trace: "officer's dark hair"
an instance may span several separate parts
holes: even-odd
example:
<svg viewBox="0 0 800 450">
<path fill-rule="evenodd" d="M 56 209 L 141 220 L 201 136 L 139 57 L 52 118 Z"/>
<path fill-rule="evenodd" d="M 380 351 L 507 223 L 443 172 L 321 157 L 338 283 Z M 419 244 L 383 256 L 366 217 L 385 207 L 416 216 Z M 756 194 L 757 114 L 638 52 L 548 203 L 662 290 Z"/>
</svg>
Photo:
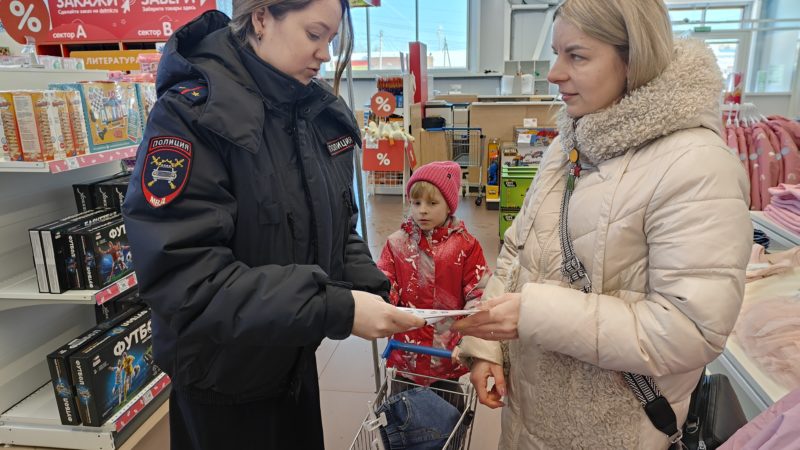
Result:
<svg viewBox="0 0 800 450">
<path fill-rule="evenodd" d="M 276 20 L 280 20 L 289 12 L 304 9 L 316 0 L 233 0 L 233 18 L 230 24 L 234 34 L 243 44 L 247 44 L 251 38 L 255 38 L 255 31 L 251 19 L 253 12 L 266 7 L 269 12 Z M 350 62 L 353 48 L 353 30 L 349 0 L 340 0 L 343 13 L 342 18 L 342 30 L 338 38 L 339 42 L 338 51 L 339 59 L 337 60 L 333 86 L 334 90 L 338 95 L 342 74 Z"/>
</svg>

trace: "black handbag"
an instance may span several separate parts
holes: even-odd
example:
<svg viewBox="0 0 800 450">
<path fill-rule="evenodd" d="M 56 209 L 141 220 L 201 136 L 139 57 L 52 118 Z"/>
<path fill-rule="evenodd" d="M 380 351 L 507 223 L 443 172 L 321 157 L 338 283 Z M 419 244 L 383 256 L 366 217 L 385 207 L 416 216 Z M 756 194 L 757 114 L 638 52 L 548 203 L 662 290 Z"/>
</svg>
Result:
<svg viewBox="0 0 800 450">
<path fill-rule="evenodd" d="M 747 423 L 747 419 L 742 409 L 737 396 L 729 380 L 726 376 L 719 374 L 705 375 L 704 373 L 692 394 L 687 419 L 684 426 L 682 442 L 690 450 L 712 450 L 717 448 L 731 437 L 736 431 Z"/>
</svg>

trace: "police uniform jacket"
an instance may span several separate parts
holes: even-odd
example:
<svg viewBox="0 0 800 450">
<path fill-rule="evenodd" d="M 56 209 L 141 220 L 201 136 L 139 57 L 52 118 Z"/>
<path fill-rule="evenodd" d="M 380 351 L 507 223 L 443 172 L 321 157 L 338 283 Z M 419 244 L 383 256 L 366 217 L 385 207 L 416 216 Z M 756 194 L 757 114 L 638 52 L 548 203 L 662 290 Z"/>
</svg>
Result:
<svg viewBox="0 0 800 450">
<path fill-rule="evenodd" d="M 373 262 L 367 246 L 355 231 L 357 213 L 352 190 L 354 145 L 360 145 L 359 131 L 350 111 L 325 83 L 314 81 L 306 86 L 273 68 L 233 38 L 226 15 L 215 11 L 206 13 L 177 32 L 166 45 L 158 73 L 158 100 L 151 113 L 123 209 L 142 297 L 153 310 L 154 358 L 179 388 L 211 402 L 242 402 L 279 395 L 287 391 L 304 360 L 314 357 L 313 352 L 323 338 L 342 339 L 350 335 L 355 307 L 350 289 L 366 290 L 387 297 L 390 284 Z"/>
</svg>

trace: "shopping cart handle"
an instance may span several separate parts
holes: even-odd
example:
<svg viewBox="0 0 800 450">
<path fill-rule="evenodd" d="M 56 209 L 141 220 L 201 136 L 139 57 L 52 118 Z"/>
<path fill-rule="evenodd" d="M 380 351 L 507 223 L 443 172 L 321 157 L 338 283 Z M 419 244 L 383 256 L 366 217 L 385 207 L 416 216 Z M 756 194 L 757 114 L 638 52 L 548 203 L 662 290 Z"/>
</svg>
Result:
<svg viewBox="0 0 800 450">
<path fill-rule="evenodd" d="M 452 352 L 448 350 L 444 349 L 418 345 L 405 343 L 395 340 L 390 339 L 382 355 L 382 358 L 387 359 L 393 350 L 397 350 L 416 353 L 432 355 L 437 357 L 450 359 L 452 356 Z"/>
</svg>

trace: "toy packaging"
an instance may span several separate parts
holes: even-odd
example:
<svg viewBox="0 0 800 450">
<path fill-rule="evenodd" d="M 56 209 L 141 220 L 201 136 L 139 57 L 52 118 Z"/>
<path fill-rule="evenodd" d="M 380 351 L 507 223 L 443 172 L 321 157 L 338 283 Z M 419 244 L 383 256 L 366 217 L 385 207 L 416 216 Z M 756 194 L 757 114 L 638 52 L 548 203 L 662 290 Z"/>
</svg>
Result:
<svg viewBox="0 0 800 450">
<path fill-rule="evenodd" d="M 79 211 L 84 211 L 102 207 L 102 204 L 97 204 L 95 199 L 99 196 L 96 192 L 96 186 L 100 183 L 116 179 L 122 177 L 129 177 L 128 172 L 123 172 L 108 177 L 104 177 L 99 179 L 84 183 L 72 184 L 73 192 L 78 210 Z"/>
<path fill-rule="evenodd" d="M 48 235 L 51 229 L 67 222 L 87 215 L 87 212 L 79 212 L 79 213 L 35 227 L 29 230 L 29 236 L 33 253 L 34 265 L 37 276 L 37 281 L 40 293 L 50 293 L 49 286 L 47 268 L 43 243 L 41 232 L 47 232 L 49 241 L 51 248 L 49 251 L 53 252 L 52 247 L 52 238 Z"/>
<path fill-rule="evenodd" d="M 78 91 L 81 95 L 89 141 L 90 152 L 97 152 L 137 145 L 141 140 L 143 132 L 140 108 L 138 103 L 135 84 L 126 82 L 97 81 L 90 82 L 55 84 L 50 85 L 51 89 Z"/>
<path fill-rule="evenodd" d="M 76 230 L 70 233 L 76 240 L 76 246 L 83 264 L 86 284 L 85 289 L 98 290 L 113 283 L 133 271 L 133 260 L 129 245 L 125 227 L 122 217 L 97 225 Z"/>
<path fill-rule="evenodd" d="M 128 174 L 123 176 L 100 182 L 94 184 L 95 203 L 95 207 L 111 208 L 121 212 L 121 206 L 126 194 L 128 185 L 130 178 Z"/>
<path fill-rule="evenodd" d="M 40 292 L 60 293 L 66 291 L 69 286 L 68 277 L 65 270 L 67 270 L 57 256 L 61 251 L 64 242 L 62 238 L 63 232 L 74 226 L 91 224 L 93 219 L 101 217 L 111 211 L 88 211 L 73 215 L 30 229 L 29 233 L 34 256 L 34 260 Z"/>
<path fill-rule="evenodd" d="M 153 364 L 152 351 L 150 309 L 145 308 L 130 311 L 124 320 L 108 330 L 101 336 L 77 352 L 71 355 L 69 359 L 78 402 L 78 409 L 82 422 L 89 426 L 100 426 L 144 386 L 160 373 L 160 369 Z"/>
<path fill-rule="evenodd" d="M 142 118 L 141 122 L 143 131 L 144 132 L 149 115 L 157 99 L 155 83 L 141 82 L 135 85 Z"/>
<path fill-rule="evenodd" d="M 80 93 L 76 91 L 56 91 L 58 95 L 63 97 L 67 107 L 68 119 L 68 123 L 73 141 L 73 145 L 76 155 L 81 155 L 86 154 L 89 150 L 89 145 L 85 117 Z"/>
<path fill-rule="evenodd" d="M 22 151 L 13 100 L 13 93 L 9 91 L 2 91 L 0 94 L 0 119 L 2 122 L 2 135 L 3 159 L 10 161 L 23 161 Z"/>
<path fill-rule="evenodd" d="M 47 361 L 62 424 L 67 425 L 76 425 L 81 422 L 75 395 L 75 386 L 73 382 L 69 359 L 70 356 L 117 324 L 126 319 L 127 315 L 120 315 L 115 319 L 101 323 L 72 340 L 47 356 Z M 135 312 L 131 311 L 131 315 Z"/>
<path fill-rule="evenodd" d="M 115 318 L 132 309 L 142 306 L 143 304 L 139 295 L 138 287 L 133 287 L 114 298 L 99 305 L 95 305 L 95 316 L 98 324 Z"/>
<path fill-rule="evenodd" d="M 14 91 L 12 95 L 23 158 L 26 161 L 50 161 L 56 159 L 62 159 L 66 157 L 64 141 L 57 108 L 52 105 L 53 94 L 50 94 L 46 91 Z"/>
<path fill-rule="evenodd" d="M 96 209 L 102 214 L 91 216 L 89 219 L 83 220 L 79 223 L 75 223 L 60 232 L 56 238 L 59 239 L 56 243 L 57 270 L 59 271 L 59 276 L 66 273 L 69 289 L 90 289 L 87 278 L 84 255 L 82 251 L 82 242 L 75 233 L 90 227 L 97 226 L 101 226 L 110 222 L 120 220 L 121 218 L 119 213 L 110 209 Z"/>
<path fill-rule="evenodd" d="M 46 100 L 55 111 L 57 116 L 60 130 L 62 135 L 60 144 L 63 149 L 63 157 L 73 157 L 77 155 L 76 142 L 72 127 L 70 123 L 70 114 L 67 99 L 60 91 L 45 91 L 44 96 Z"/>
</svg>

